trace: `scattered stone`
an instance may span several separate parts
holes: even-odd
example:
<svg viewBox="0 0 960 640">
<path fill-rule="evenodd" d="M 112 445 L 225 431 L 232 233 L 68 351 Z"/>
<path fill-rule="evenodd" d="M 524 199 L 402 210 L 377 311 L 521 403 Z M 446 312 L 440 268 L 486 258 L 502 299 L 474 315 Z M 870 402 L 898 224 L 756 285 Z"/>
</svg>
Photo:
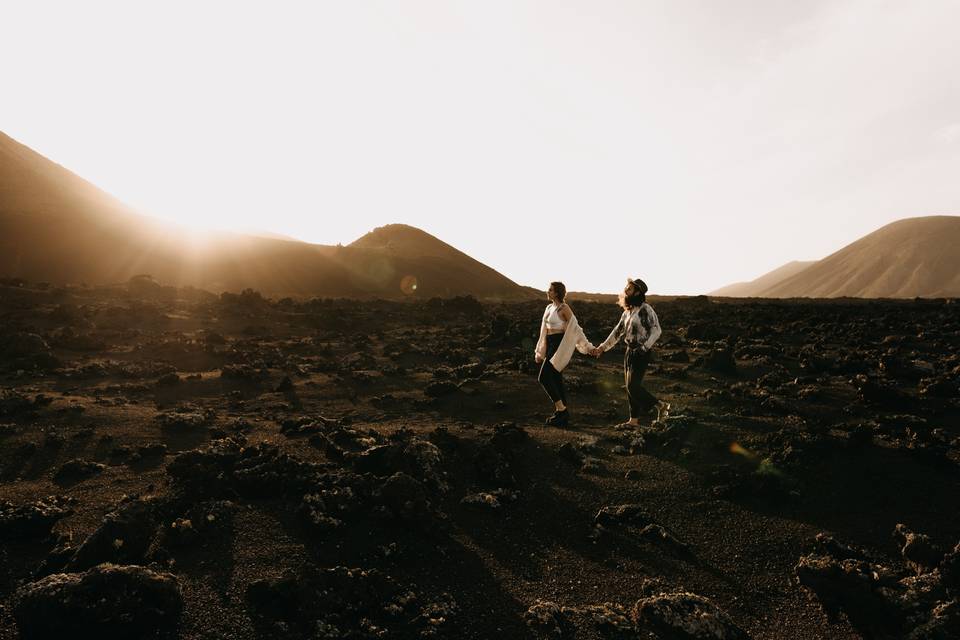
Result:
<svg viewBox="0 0 960 640">
<path fill-rule="evenodd" d="M 606 506 L 599 510 L 594 519 L 595 524 L 606 526 L 613 525 L 630 525 L 644 527 L 653 523 L 652 519 L 648 516 L 641 505 L 635 504 L 624 504 L 620 505 Z"/>
<path fill-rule="evenodd" d="M 449 395 L 458 392 L 458 387 L 455 383 L 448 381 L 437 381 L 429 384 L 423 389 L 426 396 L 433 398 L 437 398 Z"/>
<path fill-rule="evenodd" d="M 550 601 L 537 600 L 527 611 L 524 615 L 524 620 L 527 626 L 541 637 L 553 640 L 560 640 L 566 636 L 565 629 L 569 626 L 564 617 L 559 605 Z"/>
<path fill-rule="evenodd" d="M 156 385 L 159 388 L 176 386 L 180 384 L 181 378 L 175 373 L 171 372 L 162 376 L 157 380 Z"/>
<path fill-rule="evenodd" d="M 481 492 L 467 495 L 461 500 L 461 504 L 477 506 L 492 509 L 499 509 L 503 502 L 513 502 L 517 500 L 519 496 L 519 491 L 506 489 L 500 489 L 490 492 Z"/>
<path fill-rule="evenodd" d="M 663 640 L 749 640 L 749 635 L 734 623 L 731 617 L 710 600 L 696 594 L 681 591 L 674 593 L 663 593 L 642 598 L 636 602 L 632 610 L 633 621 L 640 627 L 652 629 Z"/>
<path fill-rule="evenodd" d="M 901 554 L 908 565 L 919 575 L 936 567 L 943 557 L 943 552 L 935 546 L 927 535 L 914 533 L 901 523 L 896 525 L 893 535 L 894 539 L 901 545 Z"/>
<path fill-rule="evenodd" d="M 458 606 L 449 595 L 436 601 L 423 603 L 415 593 L 402 587 L 391 578 L 376 570 L 349 569 L 341 566 L 325 569 L 307 565 L 296 571 L 287 571 L 281 577 L 254 581 L 247 589 L 247 600 L 255 617 L 274 625 L 278 633 L 283 630 L 294 633 L 295 637 L 342 638 L 395 637 L 415 637 L 442 631 L 456 614 Z"/>
<path fill-rule="evenodd" d="M 61 482 L 75 482 L 92 477 L 100 473 L 105 469 L 105 465 L 98 463 L 81 459 L 73 459 L 63 464 L 54 475 L 54 479 Z"/>
<path fill-rule="evenodd" d="M 718 347 L 714 347 L 703 360 L 703 366 L 710 371 L 727 375 L 735 375 L 737 372 L 737 365 L 734 356 L 732 347 L 729 345 Z"/>
<path fill-rule="evenodd" d="M 68 571 L 81 571 L 105 562 L 120 564 L 141 564 L 145 562 L 148 550 L 157 530 L 157 526 L 164 512 L 165 501 L 157 497 L 125 496 L 114 509 L 106 514 L 97 529 L 86 538 L 76 549 L 67 565 Z"/>
<path fill-rule="evenodd" d="M 226 379 L 239 381 L 243 382 L 258 383 L 269 378 L 269 371 L 263 368 L 258 369 L 246 364 L 236 364 L 234 365 L 224 365 L 221 369 L 220 377 Z"/>
<path fill-rule="evenodd" d="M 881 638 L 911 638 L 933 640 L 952 636 L 936 634 L 956 622 L 951 609 L 942 607 L 953 584 L 946 559 L 938 562 L 928 538 L 898 525 L 893 535 L 904 547 L 904 559 L 916 573 L 911 575 L 871 561 L 842 557 L 852 555 L 846 545 L 818 542 L 819 551 L 800 558 L 795 570 L 799 583 L 814 593 L 828 614 L 843 612 L 854 626 L 865 636 Z"/>
<path fill-rule="evenodd" d="M 53 526 L 61 519 L 71 514 L 76 503 L 74 499 L 62 496 L 47 496 L 36 501 L 18 506 L 6 501 L 0 502 L 0 537 L 6 540 L 13 539 L 41 539 L 49 535 Z"/>
<path fill-rule="evenodd" d="M 684 553 L 689 551 L 689 546 L 679 540 L 665 528 L 661 525 L 653 523 L 644 527 L 639 531 L 638 536 L 643 539 L 649 542 Z"/>
</svg>

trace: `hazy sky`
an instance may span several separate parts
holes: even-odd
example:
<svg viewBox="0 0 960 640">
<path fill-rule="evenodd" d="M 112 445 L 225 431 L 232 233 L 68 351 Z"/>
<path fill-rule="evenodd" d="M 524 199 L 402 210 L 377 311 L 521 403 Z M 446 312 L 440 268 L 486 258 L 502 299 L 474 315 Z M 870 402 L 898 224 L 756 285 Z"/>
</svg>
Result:
<svg viewBox="0 0 960 640">
<path fill-rule="evenodd" d="M 878 1 L 857 0 L 445 1 L 235 2 L 0 1 L 0 129 L 148 214 L 215 227 L 265 229 L 320 243 L 349 242 L 376 226 L 399 221 L 423 228 L 521 283 L 537 286 L 562 278 L 572 290 L 615 291 L 627 275 L 645 278 L 653 293 L 697 293 L 755 277 L 791 259 L 818 259 L 891 220 L 960 210 L 960 0 Z"/>
</svg>

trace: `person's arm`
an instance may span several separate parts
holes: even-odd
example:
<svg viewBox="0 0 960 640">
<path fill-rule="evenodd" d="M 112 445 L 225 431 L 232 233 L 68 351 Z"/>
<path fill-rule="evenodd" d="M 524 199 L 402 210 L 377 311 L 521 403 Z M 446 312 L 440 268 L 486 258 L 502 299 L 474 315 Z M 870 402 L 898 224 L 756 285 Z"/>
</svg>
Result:
<svg viewBox="0 0 960 640">
<path fill-rule="evenodd" d="M 571 317 L 568 321 L 568 330 L 574 327 L 576 332 L 575 345 L 576 350 L 585 355 L 597 355 L 594 345 L 588 339 L 579 323 L 571 313 Z"/>
<path fill-rule="evenodd" d="M 653 308 L 648 305 L 644 308 L 647 314 L 647 318 L 650 326 L 648 330 L 648 339 L 643 343 L 643 348 L 645 351 L 649 351 L 659 338 L 662 333 L 658 318 Z"/>
<path fill-rule="evenodd" d="M 572 310 L 569 305 L 564 303 L 559 307 L 558 312 L 559 315 L 564 322 L 569 322 L 573 315 Z"/>
<path fill-rule="evenodd" d="M 619 341 L 625 332 L 626 320 L 628 316 L 628 312 L 624 311 L 617 324 L 613 329 L 605 341 L 599 345 L 598 349 L 602 352 L 608 351 L 610 349 Z"/>
</svg>

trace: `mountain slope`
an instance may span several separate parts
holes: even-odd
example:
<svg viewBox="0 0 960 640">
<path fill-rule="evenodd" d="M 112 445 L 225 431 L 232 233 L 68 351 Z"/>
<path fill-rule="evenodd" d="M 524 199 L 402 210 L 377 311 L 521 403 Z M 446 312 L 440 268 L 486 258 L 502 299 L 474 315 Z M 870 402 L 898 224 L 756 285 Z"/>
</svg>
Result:
<svg viewBox="0 0 960 640">
<path fill-rule="evenodd" d="M 792 261 L 752 281 L 732 284 L 712 292 L 707 295 L 722 297 L 753 297 L 794 275 L 814 264 L 817 261 Z"/>
<path fill-rule="evenodd" d="M 196 233 L 138 214 L 88 182 L 0 132 L 0 260 L 0 275 L 62 283 L 118 283 L 138 274 L 149 274 L 162 283 L 180 286 L 190 285 L 213 290 L 238 290 L 249 287 L 269 294 L 350 297 L 383 297 L 472 295 L 491 298 L 529 298 L 527 289 L 424 232 L 409 227 L 393 225 L 375 231 L 347 247 L 316 245 L 302 242 L 223 232 Z M 421 254 L 407 238 L 429 238 Z"/>
<path fill-rule="evenodd" d="M 758 293 L 762 297 L 864 297 L 868 298 L 955 297 L 960 295 L 960 216 L 930 216 L 905 219 L 889 224 L 849 245 L 796 274 Z"/>
<path fill-rule="evenodd" d="M 446 294 L 455 294 L 455 280 L 468 279 L 475 291 L 486 292 L 481 295 L 493 295 L 504 287 L 504 276 L 493 269 L 426 232 L 406 224 L 390 224 L 373 230 L 349 245 L 351 249 L 374 251 L 390 257 L 398 263 L 418 262 L 422 273 L 429 269 L 432 279 L 443 286 Z M 519 287 L 523 290 L 529 290 L 535 297 L 543 294 L 526 287 Z"/>
</svg>

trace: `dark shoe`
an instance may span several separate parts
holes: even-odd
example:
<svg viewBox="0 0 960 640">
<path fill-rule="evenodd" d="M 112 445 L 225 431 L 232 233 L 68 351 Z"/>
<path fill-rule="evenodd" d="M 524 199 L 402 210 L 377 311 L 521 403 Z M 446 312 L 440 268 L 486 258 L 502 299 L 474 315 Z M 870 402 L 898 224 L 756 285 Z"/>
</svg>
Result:
<svg viewBox="0 0 960 640">
<path fill-rule="evenodd" d="M 568 426 L 569 422 L 569 411 L 565 409 L 565 410 L 557 412 L 549 419 L 548 418 L 547 424 L 551 426 L 563 427 Z"/>
</svg>

